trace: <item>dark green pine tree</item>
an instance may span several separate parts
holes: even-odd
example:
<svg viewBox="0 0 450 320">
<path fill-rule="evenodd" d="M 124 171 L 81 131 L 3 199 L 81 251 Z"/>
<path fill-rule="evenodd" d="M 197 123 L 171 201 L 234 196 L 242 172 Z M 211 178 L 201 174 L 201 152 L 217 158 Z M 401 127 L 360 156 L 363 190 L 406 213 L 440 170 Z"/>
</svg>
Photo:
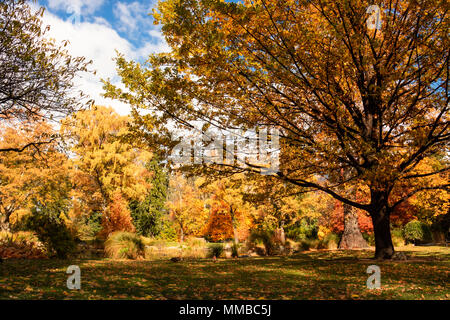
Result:
<svg viewBox="0 0 450 320">
<path fill-rule="evenodd" d="M 137 233 L 149 237 L 157 237 L 161 232 L 164 227 L 164 216 L 166 212 L 166 204 L 168 184 L 168 174 L 158 157 L 155 156 L 147 165 L 147 169 L 153 172 L 152 181 L 152 187 L 149 191 L 144 201 L 130 201 L 130 210 Z"/>
</svg>

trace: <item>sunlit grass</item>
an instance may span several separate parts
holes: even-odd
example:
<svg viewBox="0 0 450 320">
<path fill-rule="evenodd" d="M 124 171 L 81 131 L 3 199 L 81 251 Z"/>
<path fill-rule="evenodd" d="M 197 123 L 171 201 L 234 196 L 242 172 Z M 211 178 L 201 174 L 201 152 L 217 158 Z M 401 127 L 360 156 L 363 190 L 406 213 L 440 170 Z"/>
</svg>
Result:
<svg viewBox="0 0 450 320">
<path fill-rule="evenodd" d="M 405 261 L 378 261 L 370 259 L 373 255 L 372 250 L 346 251 L 314 251 L 286 257 L 227 259 L 220 259 L 215 263 L 210 259 L 195 259 L 174 263 L 167 260 L 147 261 L 113 260 L 109 259 L 93 260 L 6 260 L 0 267 L 0 299 L 262 299 L 450 299 L 450 290 L 447 283 L 450 278 L 450 247 L 403 247 L 396 250 L 406 252 L 413 259 Z M 81 267 L 81 290 L 67 290 L 66 285 L 67 275 L 65 271 L 72 263 Z M 367 275 L 366 270 L 370 264 L 378 264 L 381 269 L 381 290 L 370 290 L 366 288 Z"/>
</svg>

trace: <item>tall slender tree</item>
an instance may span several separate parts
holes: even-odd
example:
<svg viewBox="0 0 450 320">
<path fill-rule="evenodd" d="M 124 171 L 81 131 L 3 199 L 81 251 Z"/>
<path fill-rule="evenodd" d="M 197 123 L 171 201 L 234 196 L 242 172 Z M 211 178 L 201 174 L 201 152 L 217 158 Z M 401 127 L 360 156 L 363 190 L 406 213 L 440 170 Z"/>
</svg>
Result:
<svg viewBox="0 0 450 320">
<path fill-rule="evenodd" d="M 137 232 L 145 236 L 150 236 L 155 237 L 159 235 L 163 227 L 164 217 L 168 212 L 166 205 L 167 204 L 169 177 L 167 170 L 162 165 L 157 156 L 154 156 L 146 166 L 148 171 L 152 173 L 151 180 L 149 177 L 149 184 L 151 181 L 151 187 L 148 191 L 143 201 L 134 200 L 130 202 L 131 215 Z"/>
</svg>

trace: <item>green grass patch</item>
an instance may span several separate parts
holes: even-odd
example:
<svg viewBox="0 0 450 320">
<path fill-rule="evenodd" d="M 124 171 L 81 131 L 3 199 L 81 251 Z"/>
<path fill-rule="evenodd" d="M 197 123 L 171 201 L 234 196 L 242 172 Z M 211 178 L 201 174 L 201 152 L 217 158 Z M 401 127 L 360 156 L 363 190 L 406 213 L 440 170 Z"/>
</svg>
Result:
<svg viewBox="0 0 450 320">
<path fill-rule="evenodd" d="M 287 257 L 272 257 L 229 259 L 220 259 L 215 263 L 210 259 L 192 259 L 174 263 L 168 260 L 146 261 L 112 260 L 108 259 L 90 260 L 7 260 L 0 265 L 0 299 L 443 299 L 448 300 L 450 296 L 448 281 L 450 277 L 450 248 L 442 247 L 404 247 L 399 250 L 407 253 L 412 259 L 405 261 L 380 261 L 372 260 L 373 254 L 372 250 L 350 251 L 331 251 L 323 250 L 307 252 Z M 370 290 L 366 288 L 367 275 L 366 270 L 370 264 L 377 264 L 381 269 L 381 289 Z M 66 270 L 69 265 L 78 265 L 81 269 L 81 290 L 68 290 L 66 286 L 67 277 Z"/>
</svg>

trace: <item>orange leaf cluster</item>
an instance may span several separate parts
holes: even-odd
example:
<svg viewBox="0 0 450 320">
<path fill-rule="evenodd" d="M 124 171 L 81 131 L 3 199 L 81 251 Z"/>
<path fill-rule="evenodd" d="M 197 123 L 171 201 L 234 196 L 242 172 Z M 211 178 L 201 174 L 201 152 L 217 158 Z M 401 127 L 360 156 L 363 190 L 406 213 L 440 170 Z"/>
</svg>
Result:
<svg viewBox="0 0 450 320">
<path fill-rule="evenodd" d="M 135 232 L 135 228 L 132 222 L 132 218 L 129 210 L 125 201 L 120 193 L 116 192 L 113 196 L 112 200 L 102 217 L 102 229 L 100 232 L 99 237 L 103 238 L 107 238 L 111 233 L 118 231 L 122 231 Z"/>
<path fill-rule="evenodd" d="M 212 241 L 219 241 L 231 239 L 233 238 L 233 226 L 231 217 L 229 213 L 228 208 L 225 204 L 221 203 L 216 205 L 212 208 L 211 215 L 208 223 L 206 227 L 205 235 L 209 236 Z"/>
<path fill-rule="evenodd" d="M 11 246 L 7 246 L 5 247 L 0 247 L 0 258 L 7 259 L 43 259 L 47 258 L 47 256 L 44 251 L 34 247 L 25 247 Z"/>
<path fill-rule="evenodd" d="M 325 215 L 322 221 L 326 221 L 325 225 L 330 228 L 333 232 L 338 233 L 342 233 L 344 230 L 344 211 L 342 202 L 334 200 L 335 203 L 334 210 Z M 372 221 L 370 217 L 361 210 L 358 210 L 354 208 L 352 210 L 356 210 L 358 215 L 358 221 L 361 232 L 366 233 L 372 233 L 373 231 Z"/>
</svg>

